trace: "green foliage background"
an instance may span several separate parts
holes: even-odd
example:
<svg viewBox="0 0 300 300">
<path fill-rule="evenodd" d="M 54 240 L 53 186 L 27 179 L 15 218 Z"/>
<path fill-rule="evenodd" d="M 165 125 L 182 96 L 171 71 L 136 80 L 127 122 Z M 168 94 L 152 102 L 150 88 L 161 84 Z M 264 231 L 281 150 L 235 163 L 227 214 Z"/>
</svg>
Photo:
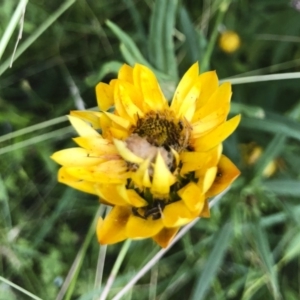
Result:
<svg viewBox="0 0 300 300">
<path fill-rule="evenodd" d="M 112 299 L 159 249 L 152 241 L 145 240 L 99 248 L 94 232 L 94 222 L 99 206 L 97 199 L 58 184 L 56 178 L 58 166 L 48 158 L 56 150 L 74 146 L 71 139 L 75 134 L 64 117 L 70 110 L 96 107 L 94 85 L 101 80 L 107 82 L 114 77 L 124 61 L 132 65 L 137 62 L 150 66 L 156 73 L 166 95 L 170 97 L 179 79 L 192 63 L 199 60 L 202 70 L 215 69 L 220 79 L 229 79 L 234 84 L 232 114 L 242 113 L 242 123 L 236 132 L 225 144 L 225 153 L 242 169 L 242 174 L 232 188 L 212 210 L 212 219 L 199 221 L 122 299 L 256 299 L 299 299 L 300 249 L 300 186 L 299 182 L 300 156 L 300 83 L 300 11 L 295 8 L 300 1 L 274 0 L 211 0 L 195 1 L 163 0 L 108 0 L 96 1 L 80 0 L 50 1 L 40 0 L 18 1 L 2 0 L 0 12 L 0 237 L 0 300 L 29 299 L 99 299 L 117 258 L 124 258 L 106 299 Z M 225 54 L 218 46 L 217 39 L 224 28 L 236 31 L 242 40 L 241 47 L 233 54 Z M 265 149 L 258 162 L 251 168 L 244 166 L 240 143 L 256 142 Z M 14 24 L 13 14 L 18 12 L 18 5 L 26 8 L 22 33 L 11 69 L 9 66 L 20 29 L 18 21 L 22 16 L 21 9 Z M 277 172 L 270 178 L 263 178 L 263 169 L 275 158 L 277 163 Z M 262 75 L 277 74 L 276 81 Z M 284 78 L 284 73 L 292 73 L 290 80 Z"/>
</svg>

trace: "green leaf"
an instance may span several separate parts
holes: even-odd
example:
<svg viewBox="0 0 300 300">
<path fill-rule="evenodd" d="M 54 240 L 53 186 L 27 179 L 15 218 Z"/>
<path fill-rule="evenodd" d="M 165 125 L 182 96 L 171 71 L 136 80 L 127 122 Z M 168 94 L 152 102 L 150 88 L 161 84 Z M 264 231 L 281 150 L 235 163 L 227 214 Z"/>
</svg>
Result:
<svg viewBox="0 0 300 300">
<path fill-rule="evenodd" d="M 184 35 L 185 36 L 185 40 L 184 45 L 187 51 L 187 56 L 190 63 L 194 63 L 195 62 L 199 59 L 200 53 L 200 46 L 198 42 L 198 37 L 188 13 L 184 6 L 180 6 L 179 11 L 179 21 L 180 29 Z"/>
<path fill-rule="evenodd" d="M 129 64 L 140 63 L 146 66 L 150 67 L 149 63 L 147 61 L 142 54 L 135 43 L 128 34 L 123 31 L 122 29 L 112 22 L 108 20 L 107 19 L 106 24 L 108 26 L 121 42 L 121 51 L 125 59 Z M 125 57 L 124 55 L 124 50 L 126 55 Z"/>
<path fill-rule="evenodd" d="M 265 132 L 276 133 L 281 133 L 287 137 L 291 137 L 300 140 L 300 124 L 293 120 L 289 118 L 282 116 L 278 114 L 268 112 L 265 119 L 262 119 L 243 117 L 242 118 L 240 126 L 252 130 L 257 130 Z"/>
<path fill-rule="evenodd" d="M 254 223 L 252 228 L 252 232 L 254 236 L 256 247 L 257 250 L 263 264 L 263 269 L 267 277 L 269 282 L 270 282 L 274 299 L 280 299 L 280 294 L 278 281 L 277 274 L 274 263 L 272 253 L 269 246 L 268 239 L 267 235 L 259 223 Z"/>
<path fill-rule="evenodd" d="M 85 79 L 86 84 L 89 86 L 94 86 L 99 82 L 107 75 L 111 73 L 114 74 L 118 74 L 118 72 L 120 68 L 123 64 L 121 62 L 115 61 L 110 61 L 106 63 L 102 65 L 102 66 L 97 74 L 93 74 L 89 76 Z"/>
<path fill-rule="evenodd" d="M 300 185 L 299 180 L 287 179 L 278 179 L 274 180 L 270 180 L 262 183 L 263 188 L 267 189 L 279 196 L 290 196 L 299 197 L 300 195 Z"/>
<path fill-rule="evenodd" d="M 215 277 L 222 262 L 232 236 L 232 227 L 230 223 L 227 223 L 220 231 L 216 238 L 214 247 L 211 252 L 206 263 L 201 271 L 201 274 L 194 288 L 192 295 L 190 299 L 195 300 L 208 299 L 205 298 L 208 291 L 211 286 L 211 284 Z"/>
<path fill-rule="evenodd" d="M 177 79 L 178 78 L 177 67 L 177 63 L 175 53 L 175 49 L 174 45 L 173 36 L 175 25 L 176 10 L 178 1 L 176 0 L 166 0 L 162 1 L 155 1 L 153 12 L 151 16 L 150 25 L 149 48 L 149 56 L 151 61 L 157 69 L 167 74 L 172 76 Z"/>
</svg>

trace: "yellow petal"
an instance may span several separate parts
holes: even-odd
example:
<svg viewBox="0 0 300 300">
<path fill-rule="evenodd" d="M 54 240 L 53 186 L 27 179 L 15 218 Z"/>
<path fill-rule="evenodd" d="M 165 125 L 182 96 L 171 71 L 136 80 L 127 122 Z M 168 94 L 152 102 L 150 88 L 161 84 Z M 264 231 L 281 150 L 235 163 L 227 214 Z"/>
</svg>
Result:
<svg viewBox="0 0 300 300">
<path fill-rule="evenodd" d="M 211 153 L 209 152 L 184 152 L 180 154 L 181 160 L 183 164 L 180 171 L 180 174 L 183 175 L 189 172 L 190 172 L 203 168 L 207 163 L 210 159 Z"/>
<path fill-rule="evenodd" d="M 119 82 L 116 84 L 116 88 L 117 94 L 116 101 L 115 103 L 117 108 L 117 102 L 121 102 L 124 109 L 126 113 L 129 117 L 131 121 L 135 124 L 138 117 L 142 117 L 145 115 L 144 114 L 141 109 L 137 106 L 135 104 L 130 96 L 127 91 L 126 86 L 121 83 L 123 82 Z"/>
<path fill-rule="evenodd" d="M 220 160 L 218 166 L 217 174 L 214 181 L 212 185 L 206 194 L 206 197 L 212 197 L 220 193 L 224 190 L 240 175 L 240 171 L 239 170 L 226 156 L 222 155 Z"/>
<path fill-rule="evenodd" d="M 100 219 L 97 225 L 97 235 L 99 243 L 103 245 L 106 244 L 113 244 L 122 241 L 127 238 L 126 233 L 126 224 L 131 214 L 131 208 L 122 206 L 114 206 L 104 221 Z"/>
<path fill-rule="evenodd" d="M 70 115 L 74 117 L 76 117 L 85 121 L 91 124 L 94 129 L 100 129 L 99 112 L 89 111 L 80 111 L 76 110 L 78 111 L 70 111 Z"/>
<path fill-rule="evenodd" d="M 101 82 L 96 85 L 96 96 L 98 105 L 100 109 L 101 110 L 105 111 L 109 109 L 114 104 L 113 91 L 112 87 L 109 85 Z"/>
<path fill-rule="evenodd" d="M 158 111 L 167 108 L 168 106 L 167 102 L 161 90 L 157 80 L 153 72 L 148 68 L 140 64 L 136 64 L 133 69 L 134 85 L 140 88 L 145 102 L 150 109 Z"/>
<path fill-rule="evenodd" d="M 131 214 L 126 226 L 126 235 L 130 238 L 146 238 L 155 236 L 158 232 L 162 230 L 163 226 L 162 220 L 160 219 L 156 220 L 152 220 L 151 216 L 146 219 L 140 218 L 142 217 L 135 216 Z"/>
<path fill-rule="evenodd" d="M 136 191 L 132 189 L 128 189 L 127 192 L 127 202 L 134 207 L 143 207 L 148 205 L 147 201 L 140 196 Z"/>
<path fill-rule="evenodd" d="M 173 228 L 164 228 L 156 235 L 151 238 L 159 245 L 163 248 L 166 248 L 170 243 L 173 239 L 177 233 L 180 227 L 177 227 Z"/>
<path fill-rule="evenodd" d="M 197 138 L 202 136 L 206 134 L 213 129 L 226 121 L 229 111 L 230 107 L 229 103 L 228 103 L 215 112 L 196 122 L 192 124 L 192 128 L 193 128 L 191 136 L 191 138 Z"/>
<path fill-rule="evenodd" d="M 221 85 L 213 94 L 204 106 L 199 108 L 198 109 L 195 113 L 193 117 L 193 122 L 199 121 L 209 115 L 218 110 L 225 105 L 229 104 L 232 93 L 231 88 L 231 84 L 226 82 Z"/>
<path fill-rule="evenodd" d="M 112 140 L 114 138 L 120 140 L 124 140 L 129 136 L 129 132 L 127 130 L 123 129 L 115 128 L 111 127 L 109 130 L 111 135 Z"/>
<path fill-rule="evenodd" d="M 216 177 L 217 171 L 217 167 L 215 166 L 216 167 L 212 167 L 206 170 L 205 174 L 203 176 L 199 177 L 198 183 L 197 183 L 201 188 L 202 186 L 202 192 L 205 193 L 209 190 L 213 183 Z"/>
<path fill-rule="evenodd" d="M 108 203 L 112 205 L 123 206 L 128 206 L 128 202 L 121 196 L 122 194 L 127 193 L 126 192 L 125 184 L 118 185 L 120 184 L 98 184 L 97 187 L 97 191 L 100 198 L 105 200 Z"/>
<path fill-rule="evenodd" d="M 202 137 L 198 138 L 194 143 L 194 147 L 196 151 L 200 151 L 203 152 L 208 150 L 216 146 L 224 141 L 237 127 L 240 121 L 241 116 L 237 115 L 228 121 L 220 125 Z"/>
<path fill-rule="evenodd" d="M 200 214 L 199 213 L 199 217 L 205 218 L 209 218 L 210 216 L 210 211 L 209 204 L 208 200 L 205 200 L 204 206 Z"/>
<path fill-rule="evenodd" d="M 81 148 L 68 148 L 70 149 L 66 149 L 59 151 L 56 152 L 50 157 L 59 164 L 65 166 L 89 166 L 101 163 L 106 159 L 99 157 L 97 157 L 93 156 L 93 154 L 85 149 Z"/>
<path fill-rule="evenodd" d="M 171 103 L 171 108 L 175 113 L 179 112 L 182 105 L 186 96 L 190 90 L 197 79 L 198 77 L 199 71 L 198 62 L 195 62 L 184 75 L 178 85 L 175 91 L 174 96 Z"/>
<path fill-rule="evenodd" d="M 165 207 L 163 211 L 163 214 L 162 219 L 165 226 L 166 227 L 179 227 L 185 225 L 197 217 L 187 208 L 187 207 L 182 200 L 170 204 Z"/>
<path fill-rule="evenodd" d="M 122 128 L 129 129 L 131 125 L 130 121 L 114 114 L 106 112 L 103 113 L 110 119 L 110 120 L 114 122 L 118 125 L 122 127 Z"/>
<path fill-rule="evenodd" d="M 72 125 L 80 136 L 93 137 L 97 137 L 101 136 L 100 134 L 84 121 L 76 117 L 70 116 L 68 116 L 69 119 Z"/>
<path fill-rule="evenodd" d="M 218 78 L 215 71 L 209 71 L 211 72 L 206 72 L 200 75 L 200 78 L 202 85 L 201 93 L 199 98 L 196 104 L 196 110 L 200 109 L 199 108 L 204 106 L 209 100 L 213 93 L 217 90 L 218 86 Z"/>
<path fill-rule="evenodd" d="M 78 145 L 87 150 L 90 150 L 99 154 L 100 155 L 113 155 L 118 153 L 118 152 L 114 144 L 110 141 L 101 137 L 97 138 L 93 137 L 92 138 L 86 137 L 76 137 L 78 138 L 73 138 L 73 139 Z"/>
<path fill-rule="evenodd" d="M 133 172 L 131 177 L 134 182 L 138 187 L 142 189 L 144 187 L 151 187 L 151 183 L 149 173 L 149 166 L 150 162 L 149 159 L 145 159 L 140 165 L 138 169 L 134 172 Z"/>
<path fill-rule="evenodd" d="M 201 211 L 204 206 L 204 201 L 205 199 L 201 189 L 198 185 L 193 182 L 190 182 L 185 186 L 177 192 L 178 194 L 185 204 L 190 211 L 197 211 L 195 210 Z"/>
<path fill-rule="evenodd" d="M 126 81 L 130 83 L 133 83 L 133 68 L 130 66 L 126 64 L 122 64 L 124 65 L 120 68 L 118 75 L 118 79 L 120 79 Z"/>
<path fill-rule="evenodd" d="M 175 176 L 170 172 L 160 152 L 161 151 L 158 151 L 155 164 L 154 165 L 154 172 L 151 190 L 154 193 L 163 194 L 161 195 L 168 194 L 170 190 L 170 187 L 176 180 Z"/>
<path fill-rule="evenodd" d="M 113 139 L 114 144 L 118 151 L 120 155 L 125 161 L 138 164 L 141 164 L 144 160 L 136 155 L 131 151 L 127 148 L 127 144 L 123 141 L 115 139 Z"/>
<path fill-rule="evenodd" d="M 98 194 L 95 188 L 95 183 L 79 179 L 70 175 L 67 171 L 65 167 L 63 167 L 59 169 L 58 174 L 58 181 L 69 186 L 73 188 L 81 191 L 87 193 L 98 195 Z"/>
<path fill-rule="evenodd" d="M 126 165 L 123 165 L 121 161 L 108 161 L 96 166 L 86 167 L 68 167 L 67 172 L 71 175 L 77 178 L 93 182 L 106 183 L 113 184 L 124 183 L 127 177 L 126 170 L 127 169 Z"/>
</svg>

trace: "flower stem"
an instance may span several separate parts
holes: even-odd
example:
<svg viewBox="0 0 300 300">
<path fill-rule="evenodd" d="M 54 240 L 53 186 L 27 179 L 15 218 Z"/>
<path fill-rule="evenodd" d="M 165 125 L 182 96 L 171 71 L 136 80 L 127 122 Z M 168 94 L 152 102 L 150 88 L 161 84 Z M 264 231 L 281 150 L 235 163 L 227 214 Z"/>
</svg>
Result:
<svg viewBox="0 0 300 300">
<path fill-rule="evenodd" d="M 206 50 L 204 54 L 204 56 L 201 63 L 201 72 L 204 72 L 208 70 L 211 56 L 218 36 L 218 32 L 219 26 L 222 23 L 225 13 L 227 10 L 230 1 L 226 0 L 224 0 L 220 5 L 219 10 L 215 24 Z"/>
</svg>

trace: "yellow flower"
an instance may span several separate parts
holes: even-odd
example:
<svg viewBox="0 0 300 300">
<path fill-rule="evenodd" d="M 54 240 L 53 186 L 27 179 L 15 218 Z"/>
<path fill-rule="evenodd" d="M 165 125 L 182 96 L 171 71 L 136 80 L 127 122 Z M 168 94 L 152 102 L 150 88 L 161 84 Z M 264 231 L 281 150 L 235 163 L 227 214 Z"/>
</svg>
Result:
<svg viewBox="0 0 300 300">
<path fill-rule="evenodd" d="M 165 248 L 176 234 L 180 227 L 200 216 L 209 217 L 208 199 L 226 189 L 240 173 L 234 164 L 222 154 L 222 143 L 239 125 L 240 115 L 226 121 L 230 106 L 231 86 L 228 82 L 218 86 L 218 79 L 215 72 L 207 72 L 200 75 L 196 62 L 186 73 L 180 81 L 170 105 L 164 96 L 153 72 L 143 65 L 137 64 L 133 67 L 122 65 L 117 78 L 108 84 L 100 83 L 95 87 L 100 112 L 88 111 L 72 111 L 69 118 L 80 137 L 73 139 L 80 147 L 59 151 L 53 154 L 52 159 L 62 165 L 58 175 L 59 181 L 79 190 L 99 196 L 101 202 L 112 206 L 112 210 L 104 220 L 100 218 L 97 227 L 98 240 L 102 244 L 111 244 L 127 239 L 151 238 Z"/>
<path fill-rule="evenodd" d="M 252 166 L 257 163 L 257 162 L 263 153 L 264 151 L 262 147 L 253 142 L 250 142 L 252 143 L 242 145 L 242 150 L 243 158 L 245 162 L 248 166 Z M 277 170 L 277 168 L 278 162 L 275 160 L 271 160 L 264 169 L 262 173 L 262 176 L 268 178 L 274 175 Z"/>
<path fill-rule="evenodd" d="M 236 51 L 240 46 L 241 43 L 239 35 L 236 32 L 228 30 L 229 31 L 225 30 L 227 31 L 222 32 L 219 39 L 219 46 L 224 52 L 228 53 L 232 53 Z"/>
</svg>

